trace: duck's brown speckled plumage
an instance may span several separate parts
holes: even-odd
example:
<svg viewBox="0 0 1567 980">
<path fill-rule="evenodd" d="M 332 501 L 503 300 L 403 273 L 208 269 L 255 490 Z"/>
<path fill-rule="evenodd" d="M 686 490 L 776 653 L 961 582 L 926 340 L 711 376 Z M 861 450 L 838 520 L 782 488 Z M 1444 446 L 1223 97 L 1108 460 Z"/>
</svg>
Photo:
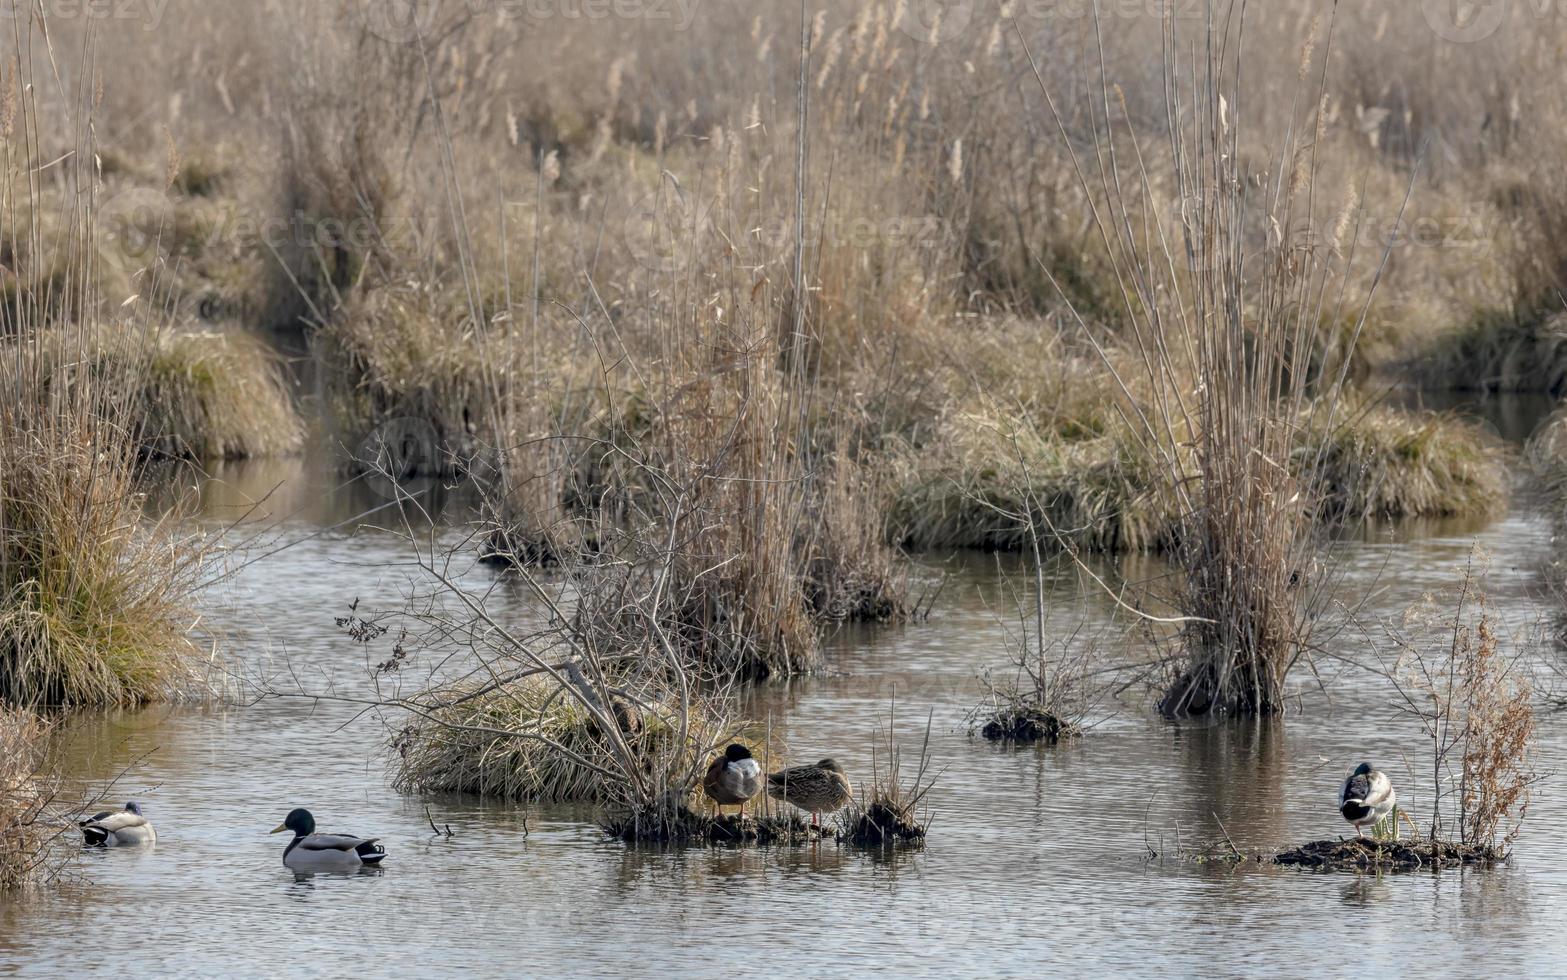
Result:
<svg viewBox="0 0 1567 980">
<path fill-rule="evenodd" d="M 829 757 L 813 765 L 799 766 L 768 775 L 768 794 L 813 814 L 830 813 L 842 808 L 850 801 L 852 789 L 849 779 L 837 763 Z"/>
</svg>

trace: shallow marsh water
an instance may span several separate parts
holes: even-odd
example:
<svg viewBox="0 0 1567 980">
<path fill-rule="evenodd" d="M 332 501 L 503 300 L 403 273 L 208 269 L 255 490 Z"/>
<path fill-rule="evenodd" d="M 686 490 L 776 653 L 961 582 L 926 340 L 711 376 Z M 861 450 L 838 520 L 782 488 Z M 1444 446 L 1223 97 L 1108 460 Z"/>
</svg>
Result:
<svg viewBox="0 0 1567 980">
<path fill-rule="evenodd" d="M 0 903 L 0 973 L 53 977 L 99 969 L 130 976 L 451 974 L 838 975 L 879 968 L 914 974 L 1014 975 L 1052 970 L 1198 974 L 1361 975 L 1484 973 L 1567 973 L 1567 861 L 1556 841 L 1567 810 L 1554 781 L 1540 787 L 1512 863 L 1495 871 L 1368 877 L 1148 858 L 1147 845 L 1167 851 L 1230 837 L 1238 848 L 1266 851 L 1348 831 L 1332 806 L 1338 780 L 1363 755 L 1389 769 L 1418 819 L 1428 813 L 1427 786 L 1409 785 L 1401 755 L 1421 766 L 1419 726 L 1396 710 L 1385 685 L 1324 663 L 1327 691 L 1305 684 L 1290 716 L 1269 723 L 1173 724 L 1155 717 L 1138 688 L 1098 711 L 1088 738 L 1053 748 L 1002 748 L 968 737 L 964 714 L 979 699 L 978 671 L 1006 664 L 999 616 L 1009 607 L 990 556 L 965 555 L 941 564 L 950 576 L 929 624 L 843 631 L 831 641 L 827 675 L 756 691 L 754 711 L 769 715 L 797 759 L 833 754 L 855 775 L 870 772 L 872 740 L 895 694 L 902 744 L 915 753 L 929 712 L 940 779 L 930 801 L 936 818 L 925 850 L 886 856 L 824 845 L 795 848 L 644 850 L 606 841 L 585 810 L 399 796 L 388 787 L 384 727 L 344 706 L 298 702 L 84 714 L 69 720 L 62 750 L 70 779 L 90 789 L 117 777 L 113 798 L 140 798 L 160 830 L 156 849 L 91 852 L 59 893 Z M 313 536 L 243 571 L 213 612 L 236 655 L 255 671 L 302 662 L 348 686 L 363 682 L 366 652 L 344 638 L 331 622 L 351 600 L 392 603 L 406 578 L 404 545 L 388 535 L 350 525 Z M 1393 619 L 1425 591 L 1451 587 L 1477 541 L 1493 555 L 1488 585 L 1496 611 L 1520 631 L 1539 618 L 1537 564 L 1551 547 L 1547 527 L 1525 497 L 1501 521 L 1377 531 L 1341 546 L 1346 595 L 1372 594 L 1368 612 Z M 282 539 L 301 539 L 357 513 L 374 493 L 328 493 L 305 472 L 285 466 L 252 468 L 203 489 L 206 515 L 216 523 L 234 518 L 238 501 L 283 481 L 266 509 L 291 516 Z M 294 805 L 310 806 L 324 828 L 380 836 L 391 854 L 381 872 L 297 879 L 279 863 L 284 840 L 265 834 Z M 1065 575 L 1053 592 L 1053 629 L 1109 622 L 1110 609 Z M 1541 769 L 1567 768 L 1567 716 L 1542 714 Z M 425 807 L 453 836 L 432 835 Z M 1157 575 L 1157 563 L 1139 563 L 1136 578 Z M 1115 640 L 1105 658 L 1134 655 Z"/>
</svg>

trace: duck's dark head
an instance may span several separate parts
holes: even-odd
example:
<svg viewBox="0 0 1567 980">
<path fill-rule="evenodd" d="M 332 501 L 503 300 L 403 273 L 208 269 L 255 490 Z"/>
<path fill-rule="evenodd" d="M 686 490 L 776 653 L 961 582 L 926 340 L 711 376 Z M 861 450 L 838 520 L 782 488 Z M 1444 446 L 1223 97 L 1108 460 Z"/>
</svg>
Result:
<svg viewBox="0 0 1567 980">
<path fill-rule="evenodd" d="M 1369 762 L 1362 762 L 1353 772 L 1352 776 L 1365 776 L 1370 774 L 1374 770 Z"/>
<path fill-rule="evenodd" d="M 826 758 L 816 763 L 819 769 L 841 774 L 843 770 L 836 761 L 830 758 Z"/>
<path fill-rule="evenodd" d="M 130 801 L 125 804 L 125 810 L 138 816 L 143 816 L 141 805 L 136 801 Z"/>
<path fill-rule="evenodd" d="M 301 808 L 296 808 L 289 813 L 282 824 L 281 824 L 270 833 L 280 833 L 286 831 L 292 831 L 296 837 L 302 837 L 310 835 L 314 831 L 315 823 L 312 815 L 308 810 Z"/>
<path fill-rule="evenodd" d="M 731 743 L 726 749 L 724 755 L 727 762 L 733 763 L 752 758 L 752 753 L 745 746 L 738 743 Z"/>
</svg>

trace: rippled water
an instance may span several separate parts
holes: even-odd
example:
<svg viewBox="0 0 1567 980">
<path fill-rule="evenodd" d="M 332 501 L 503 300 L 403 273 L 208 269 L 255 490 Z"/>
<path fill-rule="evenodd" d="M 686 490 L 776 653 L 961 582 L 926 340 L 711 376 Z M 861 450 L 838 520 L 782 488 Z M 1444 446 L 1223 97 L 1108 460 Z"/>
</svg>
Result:
<svg viewBox="0 0 1567 980">
<path fill-rule="evenodd" d="M 1147 851 L 1231 837 L 1239 848 L 1269 850 L 1347 831 L 1332 805 L 1339 779 L 1363 755 L 1391 770 L 1415 814 L 1425 814 L 1427 787 L 1408 785 L 1400 755 L 1420 759 L 1419 728 L 1395 710 L 1382 683 L 1323 664 L 1328 690 L 1303 683 L 1298 708 L 1282 721 L 1212 725 L 1166 723 L 1137 688 L 1097 712 L 1091 736 L 1059 748 L 1000 748 L 967 736 L 964 713 L 980 696 L 976 673 L 1005 663 L 1000 617 L 1009 606 L 991 557 L 961 556 L 944 564 L 950 578 L 929 624 L 845 631 L 833 639 L 828 674 L 758 691 L 755 710 L 771 712 L 797 758 L 834 754 L 855 774 L 870 770 L 870 742 L 896 695 L 900 735 L 914 748 L 930 712 L 940 779 L 931 800 L 936 819 L 925 851 L 884 856 L 837 848 L 638 850 L 605 840 L 586 811 L 399 796 L 387 786 L 383 728 L 341 706 L 269 701 L 255 706 L 82 715 L 70 721 L 63 750 L 70 776 L 88 789 L 118 777 L 114 797 L 142 799 L 160 831 L 156 849 L 85 853 L 77 879 L 55 894 L 0 904 L 0 973 L 61 976 L 98 968 L 133 975 L 311 975 L 473 972 L 477 974 L 840 974 L 881 967 L 912 973 L 1011 974 L 1069 971 L 1403 975 L 1453 972 L 1562 973 L 1567 864 L 1554 840 L 1565 813 L 1554 784 L 1541 787 L 1511 864 L 1499 870 L 1374 878 L 1147 858 Z M 244 662 L 259 670 L 292 659 L 361 678 L 365 654 L 331 623 L 353 597 L 391 602 L 405 579 L 405 546 L 385 533 L 344 528 L 315 536 L 245 570 L 214 614 Z M 1539 618 L 1537 563 L 1551 546 L 1547 528 L 1525 498 L 1490 525 L 1433 525 L 1342 544 L 1346 595 L 1375 592 L 1369 611 L 1393 618 L 1425 591 L 1450 586 L 1477 541 L 1494 555 L 1488 587 L 1507 624 L 1521 631 Z M 220 521 L 281 480 L 266 509 L 293 517 L 281 533 L 291 541 L 347 518 L 374 495 L 327 494 L 304 473 L 270 466 L 203 489 L 207 515 Z M 294 805 L 309 805 L 325 828 L 380 836 L 391 854 L 381 872 L 298 880 L 279 863 L 284 839 L 265 834 Z M 1053 594 L 1057 628 L 1108 621 L 1107 603 L 1079 603 L 1077 583 L 1065 575 Z M 1541 768 L 1567 766 L 1561 718 L 1542 716 Z M 455 835 L 432 835 L 425 807 Z M 1158 573 L 1157 562 L 1129 569 L 1139 578 Z M 1105 658 L 1130 655 L 1118 642 Z"/>
</svg>

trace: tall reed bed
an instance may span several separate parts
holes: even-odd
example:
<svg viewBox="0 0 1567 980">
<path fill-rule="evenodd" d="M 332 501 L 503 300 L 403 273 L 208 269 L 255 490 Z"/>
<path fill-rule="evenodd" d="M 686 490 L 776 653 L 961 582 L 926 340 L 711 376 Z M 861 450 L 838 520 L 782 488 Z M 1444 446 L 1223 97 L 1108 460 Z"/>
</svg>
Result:
<svg viewBox="0 0 1567 980">
<path fill-rule="evenodd" d="M 145 518 L 136 461 L 143 427 L 139 397 L 162 323 L 155 304 L 132 297 L 100 295 L 95 238 L 98 183 L 91 132 L 93 75 L 74 79 L 69 110 L 80 124 L 78 151 L 46 168 L 39 158 L 38 107 L 30 46 L 47 44 L 39 25 L 29 20 L 0 94 L 0 134 L 4 152 L 0 242 L 16 285 L 7 298 L 7 330 L 0 337 L 0 699 L 19 705 L 137 704 L 184 689 L 194 678 L 197 664 L 188 599 L 202 568 L 203 544 L 168 519 Z M 157 270 L 145 268 L 136 280 L 152 296 Z M 61 220 L 43 223 L 44 202 L 60 211 Z"/>
</svg>

